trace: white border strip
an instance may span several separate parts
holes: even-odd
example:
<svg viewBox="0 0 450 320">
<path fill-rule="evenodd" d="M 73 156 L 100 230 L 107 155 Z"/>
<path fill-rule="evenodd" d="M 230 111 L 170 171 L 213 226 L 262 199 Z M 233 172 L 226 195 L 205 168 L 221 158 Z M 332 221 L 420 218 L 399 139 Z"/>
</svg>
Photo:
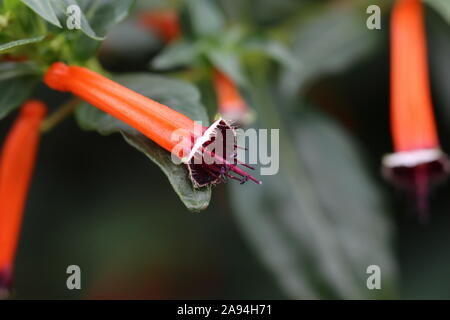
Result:
<svg viewBox="0 0 450 320">
<path fill-rule="evenodd" d="M 402 166 L 405 167 L 414 167 L 418 165 L 438 160 L 444 157 L 444 153 L 439 149 L 419 149 L 421 150 L 406 151 L 398 152 L 390 154 L 384 156 L 382 162 L 384 166 L 390 168 Z"/>
<path fill-rule="evenodd" d="M 221 117 L 213 123 L 204 133 L 201 137 L 197 138 L 196 142 L 195 143 L 188 156 L 189 157 L 183 157 L 182 162 L 186 164 L 190 162 L 190 161 L 194 155 L 203 144 L 210 140 L 215 133 L 216 128 L 223 119 Z"/>
</svg>

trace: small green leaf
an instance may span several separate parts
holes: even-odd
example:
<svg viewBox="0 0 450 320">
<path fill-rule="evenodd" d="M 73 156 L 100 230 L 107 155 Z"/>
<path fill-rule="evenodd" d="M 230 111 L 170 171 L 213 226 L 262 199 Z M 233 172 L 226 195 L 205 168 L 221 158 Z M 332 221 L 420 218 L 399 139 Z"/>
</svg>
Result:
<svg viewBox="0 0 450 320">
<path fill-rule="evenodd" d="M 215 67 L 219 69 L 230 77 L 236 83 L 242 86 L 246 86 L 248 82 L 242 70 L 240 59 L 238 52 L 232 50 L 222 49 L 213 49 L 207 51 L 206 54 L 211 61 Z"/>
<path fill-rule="evenodd" d="M 62 26 L 57 16 L 57 13 L 54 6 L 54 0 L 21 0 L 22 2 L 39 15 L 44 19 L 54 25 L 60 28 L 62 28 Z"/>
<path fill-rule="evenodd" d="M 102 37 L 98 37 L 92 29 L 84 14 L 81 10 L 80 6 L 76 0 L 20 0 L 25 4 L 44 19 L 54 25 L 62 29 L 67 19 L 66 12 L 69 6 L 73 5 L 77 5 L 80 9 L 80 26 L 83 33 L 92 38 L 96 40 L 102 40 Z"/>
<path fill-rule="evenodd" d="M 174 165 L 169 153 L 161 148 L 142 134 L 138 133 L 129 133 L 121 130 L 122 135 L 128 143 L 143 153 L 152 161 L 158 165 L 168 178 L 174 190 L 189 210 L 195 212 L 199 212 L 207 208 L 209 204 L 211 195 L 211 189 L 207 187 L 200 189 L 192 189 L 192 183 L 188 177 L 188 173 L 187 168 L 183 165 Z"/>
<path fill-rule="evenodd" d="M 81 1 L 73 0 L 51 0 L 53 8 L 58 14 L 65 27 L 68 18 L 67 14 L 67 9 L 72 5 L 78 6 L 80 9 L 80 24 L 81 30 L 84 34 L 93 39 L 100 41 L 104 39 L 104 37 L 98 36 L 92 28 L 85 14 L 81 9 L 79 2 Z"/>
<path fill-rule="evenodd" d="M 425 0 L 425 2 L 429 4 L 435 11 L 442 15 L 442 17 L 446 19 L 447 23 L 449 23 L 450 25 L 450 2 L 447 0 Z"/>
<path fill-rule="evenodd" d="M 37 75 L 39 72 L 39 70 L 35 64 L 31 62 L 2 62 L 0 65 L 0 81 L 10 80 L 14 78 L 32 75 Z"/>
<path fill-rule="evenodd" d="M 293 32 L 294 36 L 293 54 L 300 65 L 300 71 L 286 69 L 281 80 L 281 88 L 286 96 L 295 96 L 299 89 L 304 90 L 315 80 L 324 75 L 331 74 L 344 70 L 372 51 L 378 39 L 379 33 L 368 30 L 365 26 L 366 17 L 359 8 L 348 5 L 342 7 L 332 3 L 317 9 L 313 15 L 304 17 Z"/>
<path fill-rule="evenodd" d="M 319 2 L 321 1 L 301 0 L 245 0 L 239 1 L 219 0 L 223 8 L 226 10 L 227 16 L 236 21 L 244 21 L 247 19 L 251 18 L 253 23 L 257 25 L 276 25 L 282 24 L 298 11 L 304 3 Z"/>
<path fill-rule="evenodd" d="M 81 27 L 84 33 L 91 38 L 97 40 L 103 40 L 111 27 L 112 27 L 127 17 L 131 8 L 135 2 L 135 0 L 124 0 L 118 1 L 100 0 L 98 1 L 89 1 L 89 3 L 81 17 Z M 77 4 L 77 3 L 81 4 L 82 0 L 63 0 L 61 10 L 65 10 L 70 5 Z M 62 0 L 53 0 L 57 2 Z"/>
<path fill-rule="evenodd" d="M 92 37 L 93 36 L 83 34 L 73 39 L 70 43 L 72 51 L 77 58 L 81 60 L 87 60 L 96 54 L 99 44 L 96 40 L 104 38 L 114 26 L 120 22 L 128 15 L 131 8 L 135 1 L 133 0 L 126 0 L 114 2 L 103 0 L 102 1 L 92 2 L 91 5 L 86 7 L 85 12 L 86 12 L 85 16 L 89 23 L 88 23 L 98 36 Z"/>
<path fill-rule="evenodd" d="M 116 132 L 120 132 L 128 143 L 143 153 L 160 167 L 168 178 L 175 191 L 188 209 L 195 212 L 201 211 L 208 206 L 211 195 L 211 188 L 194 189 L 184 165 L 175 165 L 171 160 L 170 153 L 166 151 L 126 124 L 90 105 L 85 103 L 76 110 L 77 121 L 84 130 L 95 130 L 106 135 Z M 205 125 L 209 124 L 206 112 L 200 101 L 200 95 L 196 88 L 184 82 L 150 74 L 139 73 L 137 74 L 128 74 L 117 76 L 115 80 L 131 89 L 168 106 Z"/>
<path fill-rule="evenodd" d="M 5 62 L 0 64 L 0 120 L 5 117 L 25 100 L 29 97 L 38 81 L 37 70 L 31 63 L 25 63 Z"/>
<path fill-rule="evenodd" d="M 152 67 L 158 70 L 165 70 L 177 67 L 188 65 L 192 63 L 197 58 L 198 52 L 197 48 L 195 44 L 187 40 L 180 40 L 168 46 L 157 56 L 151 61 L 151 67 Z"/>
<path fill-rule="evenodd" d="M 103 40 L 109 28 L 122 20 L 128 15 L 129 10 L 136 0 L 123 0 L 115 2 L 102 0 L 98 1 L 89 1 L 86 6 L 86 1 L 76 0 L 20 0 L 44 19 L 50 23 L 60 28 L 65 28 L 68 17 L 67 9 L 74 4 L 80 8 L 80 27 L 82 32 L 87 36 L 95 40 Z"/>
<path fill-rule="evenodd" d="M 219 8 L 215 0 L 190 0 L 186 2 L 190 18 L 190 23 L 192 27 L 194 33 L 199 36 L 203 36 L 214 35 L 220 33 L 224 29 L 225 23 L 225 18 L 223 14 Z"/>
<path fill-rule="evenodd" d="M 22 46 L 27 44 L 36 43 L 41 41 L 46 37 L 44 36 L 36 36 L 38 37 L 27 38 L 9 42 L 4 44 L 0 44 L 0 53 L 9 49 L 11 49 L 18 46 Z"/>
<path fill-rule="evenodd" d="M 298 72 L 301 68 L 299 60 L 290 50 L 289 48 L 278 42 L 268 38 L 261 39 L 257 39 L 249 42 L 245 44 L 245 51 L 251 53 L 255 51 L 271 58 L 282 65 L 287 69 L 293 72 Z"/>
<path fill-rule="evenodd" d="M 96 7 L 91 6 L 86 14 L 87 19 L 94 30 L 103 37 L 106 35 L 111 27 L 117 24 L 126 18 L 135 2 L 134 0 L 108 1 L 104 0 L 100 1 Z"/>
</svg>

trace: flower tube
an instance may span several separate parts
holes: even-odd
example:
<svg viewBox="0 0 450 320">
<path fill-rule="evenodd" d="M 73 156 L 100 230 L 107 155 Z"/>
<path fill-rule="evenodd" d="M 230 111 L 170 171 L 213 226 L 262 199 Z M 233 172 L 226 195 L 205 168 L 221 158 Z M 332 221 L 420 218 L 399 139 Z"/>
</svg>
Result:
<svg viewBox="0 0 450 320">
<path fill-rule="evenodd" d="M 415 188 L 420 211 L 426 211 L 426 197 L 430 184 L 434 183 L 442 178 L 448 170 L 448 161 L 446 155 L 441 151 L 433 111 L 428 72 L 427 52 L 423 11 L 421 0 L 398 0 L 394 7 L 391 19 L 391 129 L 394 149 L 394 153 L 384 157 L 383 162 L 386 176 L 401 186 L 409 188 Z"/>
<path fill-rule="evenodd" d="M 215 69 L 214 72 L 214 85 L 216 93 L 219 113 L 224 118 L 233 122 L 240 124 L 246 124 L 250 123 L 253 117 L 247 105 L 241 95 L 238 89 L 234 83 L 229 77 L 219 70 Z"/>
<path fill-rule="evenodd" d="M 2 150 L 0 161 L 0 296 L 5 296 L 11 287 L 13 266 L 18 242 L 24 207 L 34 167 L 40 136 L 40 125 L 46 113 L 46 108 L 42 102 L 32 100 L 24 104 L 22 108 L 19 116 L 7 137 Z"/>
<path fill-rule="evenodd" d="M 187 165 L 194 187 L 201 187 L 217 183 L 227 178 L 238 180 L 243 183 L 249 179 L 260 184 L 260 182 L 237 166 L 236 137 L 234 130 L 226 120 L 218 119 L 209 127 L 200 126 L 190 118 L 168 107 L 127 88 L 103 76 L 83 67 L 71 66 L 59 62 L 52 65 L 46 73 L 44 81 L 49 87 L 55 90 L 71 92 L 101 110 L 128 124 L 171 153 Z M 220 148 L 223 152 L 216 152 Z"/>
</svg>

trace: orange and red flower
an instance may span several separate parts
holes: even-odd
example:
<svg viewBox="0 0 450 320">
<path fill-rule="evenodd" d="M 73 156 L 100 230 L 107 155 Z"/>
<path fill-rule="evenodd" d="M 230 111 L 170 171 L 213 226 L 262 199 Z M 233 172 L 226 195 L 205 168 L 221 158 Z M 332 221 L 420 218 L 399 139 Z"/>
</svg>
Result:
<svg viewBox="0 0 450 320">
<path fill-rule="evenodd" d="M 71 66 L 58 62 L 50 67 L 45 76 L 45 82 L 50 88 L 61 91 L 69 91 L 98 108 L 131 126 L 180 159 L 187 165 L 194 187 L 201 187 L 219 182 L 227 178 L 235 179 L 244 182 L 249 179 L 259 183 L 255 178 L 237 167 L 238 162 L 236 158 L 236 136 L 232 127 L 222 118 L 209 127 L 200 127 L 190 118 L 170 108 L 125 87 L 103 76 L 83 67 Z M 217 145 L 219 138 L 224 147 L 222 153 L 218 153 L 208 148 L 211 144 Z M 215 161 L 200 161 L 206 156 Z M 232 172 L 239 176 L 234 176 Z"/>
<path fill-rule="evenodd" d="M 42 102 L 33 100 L 24 104 L 22 108 L 19 116 L 7 137 L 2 150 L 0 161 L 0 296 L 8 292 L 11 287 L 13 267 L 21 225 L 25 202 L 33 171 L 40 137 L 40 125 L 46 113 L 46 108 Z"/>
<path fill-rule="evenodd" d="M 427 53 L 423 11 L 421 0 L 398 0 L 395 5 L 391 19 L 391 127 L 394 149 L 394 153 L 385 157 L 383 161 L 386 175 L 395 182 L 403 186 L 414 186 L 419 200 L 419 209 L 426 210 L 425 200 L 430 183 L 434 182 L 449 170 L 447 158 L 440 148 L 438 136 L 433 111 L 428 72 Z"/>
</svg>

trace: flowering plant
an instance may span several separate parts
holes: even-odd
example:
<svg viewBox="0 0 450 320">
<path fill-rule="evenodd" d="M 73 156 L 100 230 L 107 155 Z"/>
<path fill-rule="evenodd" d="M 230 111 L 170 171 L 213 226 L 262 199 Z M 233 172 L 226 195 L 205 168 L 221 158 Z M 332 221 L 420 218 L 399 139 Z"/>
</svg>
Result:
<svg viewBox="0 0 450 320">
<path fill-rule="evenodd" d="M 127 298 L 142 289 L 143 297 L 169 298 L 198 296 L 221 297 L 227 292 L 240 292 L 242 278 L 228 274 L 228 270 L 253 270 L 243 276 L 251 289 L 251 298 L 398 298 L 398 274 L 405 263 L 395 252 L 393 225 L 397 224 L 401 238 L 413 239 L 404 211 L 421 212 L 422 221 L 438 234 L 441 210 L 449 207 L 445 196 L 435 201 L 433 191 L 448 188 L 443 182 L 449 170 L 444 105 L 448 104 L 446 56 L 448 52 L 449 2 L 440 0 L 353 0 L 345 1 L 285 0 L 0 0 L 0 130 L 2 145 L 0 156 L 0 298 L 16 286 L 18 297 L 71 296 L 47 273 L 75 258 L 88 267 L 89 289 L 76 297 L 114 297 L 107 282 L 121 283 Z M 374 265 L 382 272 L 382 288 L 369 288 L 368 274 Z M 191 279 L 197 271 L 200 285 L 174 289 L 187 269 Z M 245 239 L 277 281 L 267 281 L 265 272 L 246 250 Z M 30 287 L 29 264 L 41 264 L 38 290 Z M 373 6 L 380 22 L 379 29 L 370 27 Z M 211 246 L 230 253 L 230 257 L 214 257 Z M 46 252 L 50 258 L 43 262 L 31 252 Z M 200 218 L 182 213 L 206 211 Z M 389 196 L 394 187 L 405 198 Z M 140 153 L 123 148 L 122 139 Z M 59 241 L 72 249 L 58 251 Z M 142 282 L 125 275 L 139 273 Z M 245 237 L 236 237 L 235 223 Z M 134 155 L 144 154 L 151 165 Z M 152 272 L 140 271 L 147 264 Z"/>
</svg>

